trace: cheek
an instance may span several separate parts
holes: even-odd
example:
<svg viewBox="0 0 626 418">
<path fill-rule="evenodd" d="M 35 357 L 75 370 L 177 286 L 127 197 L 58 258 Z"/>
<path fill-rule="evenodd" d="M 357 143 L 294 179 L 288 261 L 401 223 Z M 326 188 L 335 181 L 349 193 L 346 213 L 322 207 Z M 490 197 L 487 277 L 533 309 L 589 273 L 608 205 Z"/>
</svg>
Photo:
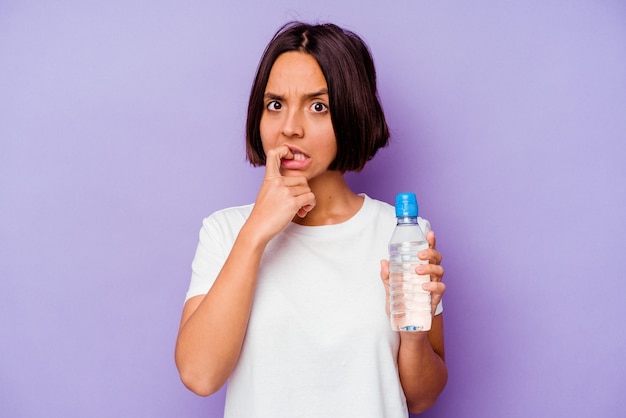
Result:
<svg viewBox="0 0 626 418">
<path fill-rule="evenodd" d="M 338 146 L 336 138 L 334 132 L 335 131 L 331 128 L 328 134 L 329 141 L 328 142 L 327 147 L 326 147 L 329 153 L 332 153 L 333 157 L 333 160 L 336 156 L 338 151 Z"/>
</svg>

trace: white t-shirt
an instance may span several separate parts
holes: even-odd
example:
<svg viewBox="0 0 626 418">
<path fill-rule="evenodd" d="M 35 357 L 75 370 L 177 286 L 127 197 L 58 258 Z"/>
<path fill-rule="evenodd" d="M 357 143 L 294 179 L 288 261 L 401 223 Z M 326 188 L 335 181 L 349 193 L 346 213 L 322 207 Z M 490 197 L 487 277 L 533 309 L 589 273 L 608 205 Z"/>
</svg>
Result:
<svg viewBox="0 0 626 418">
<path fill-rule="evenodd" d="M 405 397 L 399 381 L 397 366 L 399 334 L 391 330 L 385 306 L 385 292 L 380 276 L 380 260 L 388 258 L 388 244 L 396 223 L 394 207 L 364 195 L 364 205 L 352 218 L 340 224 L 320 226 L 303 226 L 291 223 L 269 243 L 261 261 L 251 315 L 241 355 L 228 383 L 225 411 L 225 417 L 293 418 L 297 417 L 326 418 L 339 417 L 406 418 L 408 414 Z M 251 212 L 252 205 L 220 210 L 204 220 L 196 254 L 192 264 L 192 279 L 186 298 L 207 293 L 225 261 L 241 227 Z M 429 230 L 428 222 L 420 218 L 422 229 Z"/>
</svg>

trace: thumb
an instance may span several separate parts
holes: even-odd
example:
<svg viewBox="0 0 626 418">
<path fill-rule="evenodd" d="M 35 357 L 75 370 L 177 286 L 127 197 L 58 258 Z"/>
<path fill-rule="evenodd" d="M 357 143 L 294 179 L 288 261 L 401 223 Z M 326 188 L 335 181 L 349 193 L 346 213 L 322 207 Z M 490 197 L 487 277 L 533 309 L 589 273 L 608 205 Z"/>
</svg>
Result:
<svg viewBox="0 0 626 418">
<path fill-rule="evenodd" d="M 386 286 L 390 285 L 389 284 L 389 261 L 387 260 L 381 260 L 380 263 L 381 270 L 380 271 L 380 275 L 381 279 L 385 285 Z"/>
<path fill-rule="evenodd" d="M 385 289 L 386 299 L 386 309 L 387 315 L 390 315 L 390 296 L 389 273 L 389 261 L 384 259 L 380 261 L 381 270 L 380 271 L 380 276 L 382 280 Z"/>
</svg>

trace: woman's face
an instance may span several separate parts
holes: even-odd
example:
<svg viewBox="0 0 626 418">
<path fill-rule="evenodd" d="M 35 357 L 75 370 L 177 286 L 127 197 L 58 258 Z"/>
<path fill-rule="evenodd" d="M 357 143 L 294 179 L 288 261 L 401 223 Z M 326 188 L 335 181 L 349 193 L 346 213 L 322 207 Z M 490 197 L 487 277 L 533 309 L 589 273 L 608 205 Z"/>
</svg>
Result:
<svg viewBox="0 0 626 418">
<path fill-rule="evenodd" d="M 290 149 L 294 158 L 282 158 L 280 171 L 283 176 L 293 175 L 305 176 L 309 181 L 327 170 L 337 153 L 337 144 L 331 120 L 327 83 L 317 62 L 313 56 L 299 52 L 285 52 L 277 58 L 271 69 L 264 97 L 264 109 L 260 123 L 260 130 L 263 147 L 266 154 L 271 149 L 284 145 Z"/>
</svg>

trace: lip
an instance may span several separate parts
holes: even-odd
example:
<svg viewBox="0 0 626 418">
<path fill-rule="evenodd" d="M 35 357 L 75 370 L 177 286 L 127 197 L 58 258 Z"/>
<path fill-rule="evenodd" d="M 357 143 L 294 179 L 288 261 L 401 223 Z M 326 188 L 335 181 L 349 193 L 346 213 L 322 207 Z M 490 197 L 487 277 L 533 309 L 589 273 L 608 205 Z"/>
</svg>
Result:
<svg viewBox="0 0 626 418">
<path fill-rule="evenodd" d="M 297 147 L 289 144 L 284 144 L 292 153 L 293 154 L 300 154 L 307 158 L 309 158 L 309 155 L 304 152 L 304 151 Z"/>
<path fill-rule="evenodd" d="M 290 145 L 285 144 L 289 149 L 294 157 L 291 159 L 281 158 L 281 168 L 292 170 L 303 170 L 307 168 L 311 164 L 311 160 L 310 156 L 298 148 Z"/>
</svg>

